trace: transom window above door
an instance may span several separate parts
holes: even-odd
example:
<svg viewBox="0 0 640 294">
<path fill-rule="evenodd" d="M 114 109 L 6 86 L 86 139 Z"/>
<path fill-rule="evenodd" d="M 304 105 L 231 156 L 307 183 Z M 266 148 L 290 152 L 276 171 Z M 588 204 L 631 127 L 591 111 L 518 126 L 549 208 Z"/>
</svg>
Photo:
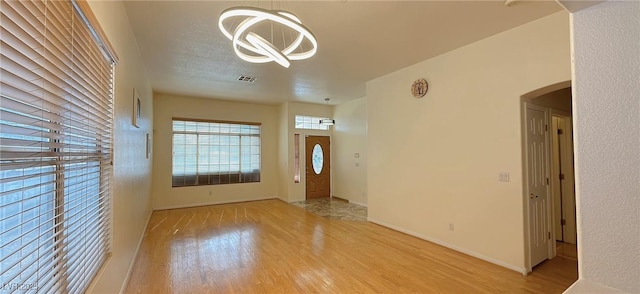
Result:
<svg viewBox="0 0 640 294">
<path fill-rule="evenodd" d="M 328 130 L 329 126 L 325 124 L 320 124 L 320 121 L 325 118 L 321 117 L 317 117 L 301 115 L 296 115 L 295 118 L 295 128 L 298 129 L 303 129 L 324 130 Z"/>
</svg>

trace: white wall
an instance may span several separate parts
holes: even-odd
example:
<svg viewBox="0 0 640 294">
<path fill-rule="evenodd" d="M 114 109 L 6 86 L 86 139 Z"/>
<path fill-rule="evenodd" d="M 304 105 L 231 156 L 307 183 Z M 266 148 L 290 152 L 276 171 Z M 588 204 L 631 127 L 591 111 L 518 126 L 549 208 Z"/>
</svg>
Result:
<svg viewBox="0 0 640 294">
<path fill-rule="evenodd" d="M 290 167 L 292 171 L 293 169 L 294 162 L 289 160 L 289 150 L 294 148 L 293 145 L 293 141 L 289 139 L 289 126 L 288 103 L 282 103 L 278 109 L 279 123 L 278 136 L 279 140 L 278 151 L 278 160 L 280 181 L 278 198 L 288 203 L 289 193 L 289 185 L 295 185 L 293 175 L 289 175 Z"/>
<path fill-rule="evenodd" d="M 88 290 L 89 293 L 117 293 L 124 287 L 147 222 L 151 212 L 150 195 L 151 173 L 151 159 L 145 159 L 146 135 L 153 129 L 153 107 L 152 92 L 144 70 L 136 40 L 130 27 L 128 16 L 121 1 L 89 1 L 90 6 L 114 48 L 119 58 L 115 73 L 114 140 L 114 172 L 112 209 L 113 229 L 112 255 Z M 139 122 L 140 129 L 132 126 L 133 100 L 133 91 L 136 87 L 141 97 L 141 112 L 142 118 Z"/>
<path fill-rule="evenodd" d="M 569 21 L 567 12 L 560 12 L 507 31 L 373 80 L 367 83 L 368 152 L 367 181 L 369 217 L 372 221 L 425 238 L 518 271 L 525 271 L 524 218 L 520 98 L 525 93 L 570 79 Z M 410 85 L 418 78 L 426 78 L 430 85 L 429 91 L 424 98 L 416 99 L 410 95 Z M 510 182 L 498 182 L 499 172 L 510 172 Z M 449 230 L 450 224 L 454 224 L 454 231 Z"/>
<path fill-rule="evenodd" d="M 572 15 L 573 67 L 574 122 L 578 229 L 579 281 L 569 292 L 597 291 L 592 288 L 583 287 L 585 283 L 595 283 L 633 293 L 640 293 L 640 2 L 610 1 L 579 11 Z"/>
<path fill-rule="evenodd" d="M 278 147 L 278 115 L 279 111 L 277 106 L 232 102 L 203 98 L 197 98 L 155 93 L 154 98 L 154 150 L 155 154 L 153 166 L 153 183 L 152 190 L 154 210 L 182 207 L 277 198 L 279 190 Z M 218 120 L 262 123 L 261 130 L 261 181 L 257 183 L 180 187 L 172 188 L 172 117 Z"/>
<path fill-rule="evenodd" d="M 367 137 L 366 98 L 361 98 L 335 106 L 333 118 L 337 121 L 332 130 L 333 138 L 333 170 L 334 174 L 333 179 L 333 195 L 361 205 L 367 205 L 367 175 L 366 171 L 367 155 Z M 355 153 L 360 155 L 356 158 Z"/>
</svg>

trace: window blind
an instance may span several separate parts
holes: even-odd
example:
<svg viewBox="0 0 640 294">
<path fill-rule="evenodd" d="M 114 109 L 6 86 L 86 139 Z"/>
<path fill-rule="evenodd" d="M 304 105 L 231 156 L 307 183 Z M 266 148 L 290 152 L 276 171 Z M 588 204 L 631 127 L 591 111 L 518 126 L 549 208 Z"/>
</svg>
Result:
<svg viewBox="0 0 640 294">
<path fill-rule="evenodd" d="M 173 118 L 173 127 L 172 187 L 241 183 L 260 182 L 261 140 L 260 136 L 261 128 L 259 123 L 226 122 L 222 121 L 202 121 L 186 119 Z"/>
<path fill-rule="evenodd" d="M 115 58 L 90 22 L 90 12 L 80 8 L 87 4 L 70 1 L 1 1 L 0 62 L 0 235 L 0 291 L 21 292 L 28 290 L 44 293 L 83 293 L 86 289 L 110 252 L 110 186 L 112 170 L 113 73 Z"/>
</svg>

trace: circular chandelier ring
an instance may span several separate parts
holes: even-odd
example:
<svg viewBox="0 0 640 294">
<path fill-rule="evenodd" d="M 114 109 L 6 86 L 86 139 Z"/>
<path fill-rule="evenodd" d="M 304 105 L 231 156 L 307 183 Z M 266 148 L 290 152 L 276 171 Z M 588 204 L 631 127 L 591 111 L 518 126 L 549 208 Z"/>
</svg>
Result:
<svg viewBox="0 0 640 294">
<path fill-rule="evenodd" d="M 221 31 L 228 39 L 232 40 L 235 53 L 242 59 L 249 62 L 262 63 L 273 61 L 277 62 L 283 66 L 290 60 L 300 60 L 308 58 L 314 55 L 317 50 L 317 41 L 315 37 L 300 21 L 295 15 L 285 11 L 271 11 L 259 8 L 245 7 L 236 7 L 225 10 L 221 15 L 218 24 Z M 295 40 L 290 45 L 283 49 L 277 48 L 263 38 L 256 38 L 257 34 L 251 32 L 244 37 L 247 38 L 249 34 L 253 34 L 249 41 L 240 39 L 252 26 L 265 20 L 274 21 L 296 31 L 298 35 Z M 232 35 L 224 26 L 225 20 L 235 16 L 241 16 L 246 17 L 235 29 Z M 312 45 L 312 48 L 306 51 L 297 53 L 293 53 L 301 44 L 306 37 Z M 240 47 L 250 52 L 257 54 L 258 56 L 245 53 L 240 50 Z"/>
<path fill-rule="evenodd" d="M 232 37 L 232 42 L 235 53 L 241 58 L 246 61 L 258 63 L 264 63 L 272 61 L 271 57 L 265 56 L 256 56 L 247 54 L 241 51 L 240 48 L 241 47 L 254 53 L 259 55 L 263 55 L 260 49 L 249 43 L 245 41 L 240 39 L 240 38 L 245 31 L 252 26 L 266 19 L 263 18 L 253 17 L 249 17 L 241 22 L 237 27 Z"/>
<path fill-rule="evenodd" d="M 260 17 L 249 17 L 241 22 L 237 27 L 234 33 L 232 41 L 235 53 L 242 59 L 249 62 L 264 63 L 274 61 L 285 67 L 288 67 L 290 63 L 287 56 L 300 45 L 305 36 L 299 33 L 295 41 L 281 52 L 274 46 L 264 38 L 255 38 L 260 35 L 250 32 L 245 37 L 248 43 L 240 39 L 241 36 L 254 25 L 268 19 Z M 246 54 L 238 48 L 241 47 L 262 56 L 257 56 Z"/>
<path fill-rule="evenodd" d="M 291 28 L 295 30 L 299 33 L 298 39 L 282 52 L 288 54 L 292 53 L 303 40 L 305 36 L 313 44 L 313 48 L 306 52 L 293 54 L 298 58 L 291 58 L 295 60 L 309 58 L 315 54 L 317 46 L 317 41 L 311 32 L 304 26 L 293 21 L 300 21 L 295 15 L 292 22 L 289 18 L 293 15 L 287 12 L 278 12 L 280 15 L 267 10 L 256 8 L 231 8 L 223 12 L 220 17 L 219 26 L 224 35 L 231 40 L 238 38 L 238 43 L 244 48 L 258 54 L 258 50 L 245 41 L 239 39 L 242 34 L 252 26 L 264 20 L 272 20 Z M 224 20 L 233 16 L 244 16 L 249 17 L 238 25 L 232 36 L 223 25 Z"/>
<path fill-rule="evenodd" d="M 274 46 L 269 42 L 263 38 L 259 35 L 252 32 L 249 32 L 246 38 L 249 42 L 257 48 L 263 55 L 268 56 L 274 61 L 287 69 L 290 65 L 290 60 L 281 52 Z"/>
</svg>

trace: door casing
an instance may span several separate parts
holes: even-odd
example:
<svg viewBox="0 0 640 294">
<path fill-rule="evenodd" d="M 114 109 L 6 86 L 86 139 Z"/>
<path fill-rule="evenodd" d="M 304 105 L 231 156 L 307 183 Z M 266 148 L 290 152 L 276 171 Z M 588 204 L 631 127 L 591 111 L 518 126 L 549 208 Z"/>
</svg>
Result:
<svg viewBox="0 0 640 294">
<path fill-rule="evenodd" d="M 522 185 L 522 195 L 521 195 L 523 203 L 522 207 L 523 219 L 523 240 L 524 248 L 522 249 L 524 253 L 524 269 L 523 274 L 525 275 L 532 272 L 530 248 L 529 225 L 529 203 L 528 199 L 529 195 L 528 190 L 527 167 L 526 134 L 526 114 L 527 104 L 531 104 L 529 101 L 546 94 L 562 89 L 571 87 L 572 83 L 571 80 L 567 80 L 536 89 L 520 96 L 521 139 Z M 550 257 L 556 256 L 556 250 L 555 246 L 550 246 Z M 550 242 L 551 245 L 556 242 Z"/>
</svg>

